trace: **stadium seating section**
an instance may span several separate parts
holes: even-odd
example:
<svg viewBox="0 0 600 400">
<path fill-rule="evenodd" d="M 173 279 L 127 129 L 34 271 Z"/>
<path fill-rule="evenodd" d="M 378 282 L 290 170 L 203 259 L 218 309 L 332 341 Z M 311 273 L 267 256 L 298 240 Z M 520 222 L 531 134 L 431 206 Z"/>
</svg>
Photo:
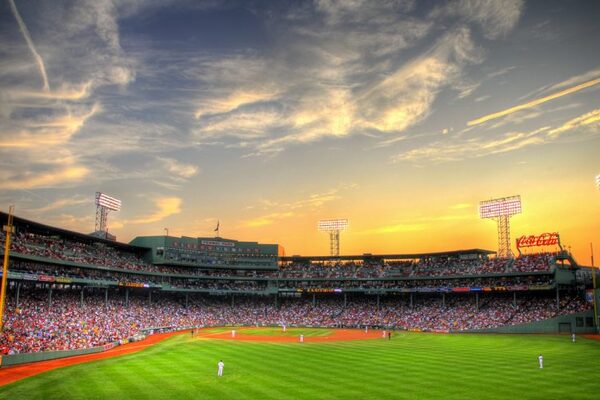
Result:
<svg viewBox="0 0 600 400">
<path fill-rule="evenodd" d="M 482 293 L 476 297 L 473 293 L 455 293 L 454 289 L 474 287 L 554 288 L 555 255 L 550 253 L 526 255 L 512 260 L 482 257 L 473 258 L 427 257 L 412 260 L 327 262 L 283 262 L 277 270 L 245 269 L 216 269 L 149 264 L 138 252 L 125 246 L 113 246 L 102 241 L 80 241 L 54 233 L 40 234 L 21 227 L 12 238 L 10 274 L 20 274 L 18 279 L 10 276 L 5 327 L 0 337 L 0 354 L 9 354 L 93 347 L 128 338 L 146 329 L 236 324 L 259 325 L 372 326 L 439 331 L 483 329 L 535 321 L 587 310 L 590 306 L 574 288 L 562 292 L 558 304 L 554 290 L 521 291 L 518 297 L 510 291 Z M 368 290 L 377 290 L 381 297 L 369 295 Z"/>
</svg>

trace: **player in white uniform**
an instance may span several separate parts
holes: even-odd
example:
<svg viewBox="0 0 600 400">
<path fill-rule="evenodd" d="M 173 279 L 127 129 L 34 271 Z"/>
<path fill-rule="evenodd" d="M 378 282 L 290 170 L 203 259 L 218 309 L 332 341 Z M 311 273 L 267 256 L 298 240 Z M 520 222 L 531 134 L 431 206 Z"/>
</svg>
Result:
<svg viewBox="0 0 600 400">
<path fill-rule="evenodd" d="M 231 333 L 232 338 L 235 338 L 236 334 L 236 331 L 234 330 L 232 330 Z"/>
<path fill-rule="evenodd" d="M 304 341 L 304 336 L 302 333 L 300 336 L 300 342 L 303 343 Z"/>
<path fill-rule="evenodd" d="M 572 335 L 572 342 L 575 343 L 576 341 L 576 336 L 574 332 Z"/>
<path fill-rule="evenodd" d="M 223 375 L 224 364 L 222 360 L 221 359 L 218 363 L 218 375 L 219 377 Z"/>
<path fill-rule="evenodd" d="M 542 369 L 543 369 L 543 357 L 541 353 L 538 358 L 539 364 L 539 368 Z"/>
</svg>

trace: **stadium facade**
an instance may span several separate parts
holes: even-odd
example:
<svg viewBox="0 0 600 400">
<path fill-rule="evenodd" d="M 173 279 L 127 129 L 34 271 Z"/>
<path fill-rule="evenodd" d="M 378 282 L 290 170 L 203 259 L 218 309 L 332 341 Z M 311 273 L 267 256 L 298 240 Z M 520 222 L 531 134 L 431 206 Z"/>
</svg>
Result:
<svg viewBox="0 0 600 400">
<path fill-rule="evenodd" d="M 133 239 L 130 244 L 148 249 L 144 258 L 149 262 L 155 265 L 167 265 L 186 266 L 192 268 L 256 269 L 276 270 L 278 265 L 278 257 L 281 251 L 281 247 L 275 244 L 260 244 L 256 242 L 244 242 L 216 237 L 195 238 L 185 237 L 178 238 L 167 236 L 144 236 Z"/>
<path fill-rule="evenodd" d="M 177 329 L 200 325 L 246 324 L 257 325 L 365 326 L 416 330 L 454 332 L 497 332 L 592 333 L 597 331 L 592 302 L 592 269 L 580 266 L 566 251 L 527 255 L 514 259 L 497 259 L 492 251 L 477 249 L 421 254 L 366 254 L 351 256 L 283 256 L 282 246 L 217 238 L 154 236 L 137 237 L 129 244 L 111 241 L 15 217 L 8 278 L 6 328 L 0 339 L 0 350 L 5 354 L 50 350 L 67 350 L 126 339 L 137 332 L 161 329 Z M 91 305 L 101 309 L 96 319 L 123 320 L 128 329 L 117 325 L 107 332 L 99 332 L 87 322 L 76 343 L 66 339 L 57 344 L 57 331 L 45 338 L 44 314 L 50 315 L 57 308 L 79 311 Z M 26 318 L 42 321 L 37 333 L 27 327 Z M 0 213 L 0 223 L 6 224 L 8 214 Z M 45 339 L 30 339 L 37 334 Z"/>
</svg>

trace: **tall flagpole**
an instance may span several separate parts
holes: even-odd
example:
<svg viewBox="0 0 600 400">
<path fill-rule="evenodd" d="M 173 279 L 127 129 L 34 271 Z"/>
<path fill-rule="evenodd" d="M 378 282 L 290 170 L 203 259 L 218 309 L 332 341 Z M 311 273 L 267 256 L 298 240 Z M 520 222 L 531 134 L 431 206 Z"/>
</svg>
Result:
<svg viewBox="0 0 600 400">
<path fill-rule="evenodd" d="M 4 317 L 5 301 L 9 259 L 10 245 L 11 234 L 13 230 L 13 218 L 14 206 L 10 206 L 8 216 L 8 223 L 3 228 L 6 234 L 4 257 L 2 276 L 0 295 L 0 332 L 3 332 L 4 322 L 3 324 Z"/>
</svg>

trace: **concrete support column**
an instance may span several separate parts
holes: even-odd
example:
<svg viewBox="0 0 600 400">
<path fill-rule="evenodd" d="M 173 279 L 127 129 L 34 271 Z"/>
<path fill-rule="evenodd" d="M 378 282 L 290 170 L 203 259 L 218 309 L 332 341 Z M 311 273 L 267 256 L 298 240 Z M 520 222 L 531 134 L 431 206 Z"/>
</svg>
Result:
<svg viewBox="0 0 600 400">
<path fill-rule="evenodd" d="M 348 294 L 344 293 L 344 304 L 343 302 L 344 309 L 347 305 L 347 295 Z"/>
<path fill-rule="evenodd" d="M 51 306 L 52 304 L 52 288 L 49 288 L 48 295 L 48 305 Z"/>
<path fill-rule="evenodd" d="M 236 295 L 232 294 L 231 301 L 231 306 L 232 308 L 235 307 L 235 296 Z"/>
<path fill-rule="evenodd" d="M 83 306 L 84 300 L 84 289 L 83 286 L 80 292 L 80 302 L 81 306 Z"/>
<path fill-rule="evenodd" d="M 380 311 L 380 296 L 381 295 L 377 294 L 377 310 Z"/>
<path fill-rule="evenodd" d="M 186 310 L 188 308 L 189 298 L 189 293 L 186 293 L 185 296 L 185 306 Z"/>
<path fill-rule="evenodd" d="M 129 305 L 129 288 L 126 288 L 125 293 L 125 306 L 128 307 Z"/>
<path fill-rule="evenodd" d="M 513 292 L 513 307 L 515 308 L 517 307 L 516 298 L 516 292 Z"/>
<path fill-rule="evenodd" d="M 475 293 L 476 301 L 476 310 L 479 311 L 479 293 Z"/>
<path fill-rule="evenodd" d="M 560 309 L 560 305 L 559 288 L 557 284 L 556 289 L 556 305 L 558 311 Z"/>
<path fill-rule="evenodd" d="M 105 288 L 105 307 L 107 307 L 108 301 L 108 288 Z"/>
</svg>

